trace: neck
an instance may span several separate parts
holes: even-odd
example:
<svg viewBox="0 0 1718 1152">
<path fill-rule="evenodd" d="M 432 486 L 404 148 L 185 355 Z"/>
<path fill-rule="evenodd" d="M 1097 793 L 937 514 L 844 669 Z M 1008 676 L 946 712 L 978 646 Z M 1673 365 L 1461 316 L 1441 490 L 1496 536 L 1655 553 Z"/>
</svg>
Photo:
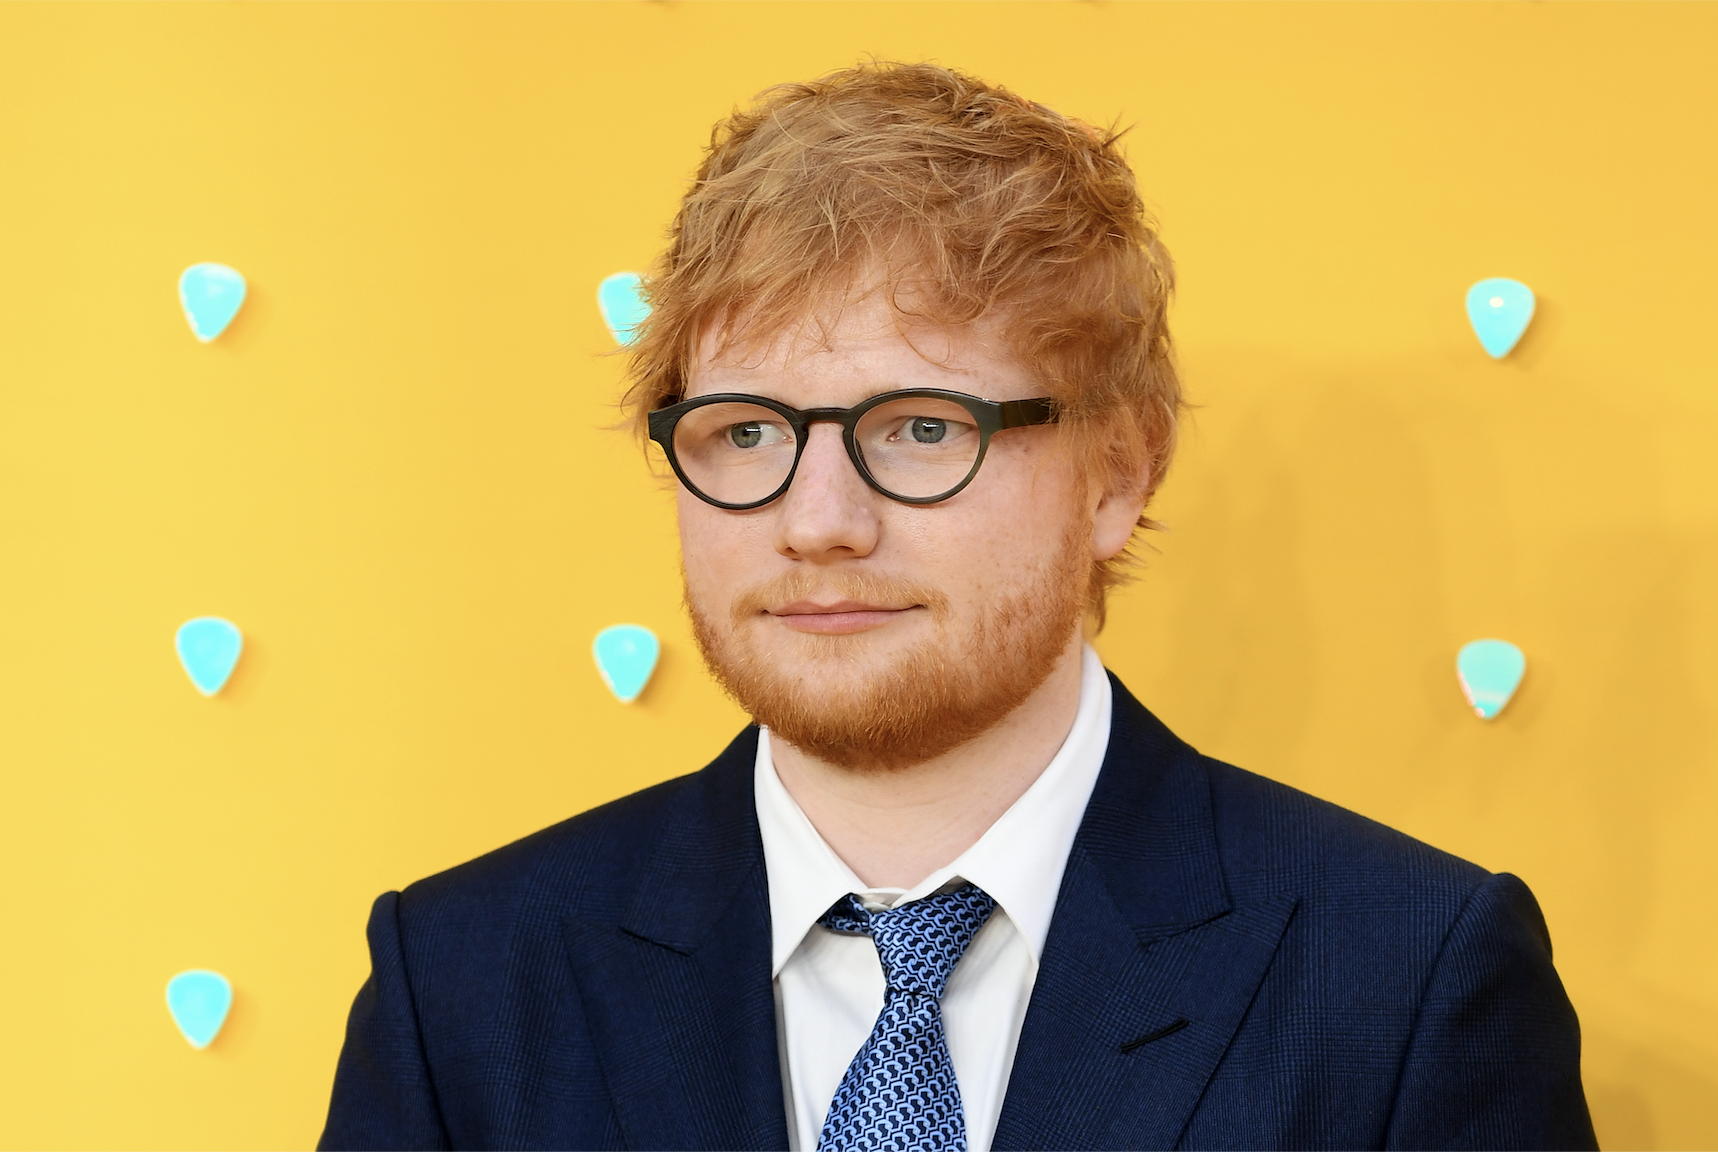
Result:
<svg viewBox="0 0 1718 1152">
<path fill-rule="evenodd" d="M 1079 704 L 1083 642 L 1077 632 L 1045 682 L 1020 706 L 979 737 L 939 757 L 904 770 L 868 772 L 839 767 L 811 757 L 771 734 L 771 756 L 782 784 L 826 842 L 869 888 L 910 888 L 966 851 L 1031 787 L 1057 753 L 1071 729 Z"/>
</svg>

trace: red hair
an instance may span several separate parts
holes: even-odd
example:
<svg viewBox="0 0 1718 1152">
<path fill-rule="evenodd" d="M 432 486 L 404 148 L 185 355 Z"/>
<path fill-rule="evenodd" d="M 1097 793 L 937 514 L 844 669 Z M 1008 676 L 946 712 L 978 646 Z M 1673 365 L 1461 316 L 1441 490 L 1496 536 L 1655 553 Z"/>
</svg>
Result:
<svg viewBox="0 0 1718 1152">
<path fill-rule="evenodd" d="M 706 157 L 671 226 L 668 246 L 645 281 L 650 313 L 632 346 L 627 410 L 642 431 L 648 411 L 681 398 L 700 340 L 714 324 L 720 347 L 784 331 L 858 277 L 880 270 L 896 307 L 914 321 L 952 326 L 998 321 L 1012 353 L 1060 404 L 1063 430 L 1079 446 L 1090 471 L 1108 485 L 1134 487 L 1144 475 L 1148 502 L 1171 460 L 1182 399 L 1165 316 L 1174 270 L 1117 144 L 1117 137 L 968 76 L 929 64 L 873 63 L 836 72 L 815 81 L 774 87 L 715 127 Z M 1125 578 L 1129 554 L 1094 566 L 1089 603 L 1101 624 L 1105 593 Z"/>
</svg>

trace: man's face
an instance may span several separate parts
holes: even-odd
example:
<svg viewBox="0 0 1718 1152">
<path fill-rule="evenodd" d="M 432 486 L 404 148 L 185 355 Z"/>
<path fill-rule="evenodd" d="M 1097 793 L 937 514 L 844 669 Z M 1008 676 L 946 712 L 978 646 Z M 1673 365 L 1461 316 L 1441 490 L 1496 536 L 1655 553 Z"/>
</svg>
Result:
<svg viewBox="0 0 1718 1152">
<path fill-rule="evenodd" d="M 823 760 L 853 768 L 888 769 L 921 763 L 983 732 L 1029 696 L 1059 662 L 1075 654 L 1093 550 L 1094 495 L 1055 427 L 1014 428 L 995 435 L 977 477 L 956 496 L 935 505 L 907 505 L 872 490 L 844 451 L 839 424 L 814 424 L 789 491 L 765 507 L 737 513 L 708 505 L 682 487 L 677 498 L 687 597 L 705 659 L 743 706 L 781 739 Z M 708 338 L 694 366 L 687 397 L 728 391 L 765 396 L 799 408 L 852 406 L 878 393 L 907 388 L 941 388 L 1004 401 L 1043 394 L 996 337 L 917 327 L 904 332 L 882 292 L 847 305 L 832 326 L 778 339 L 768 348 L 737 348 L 720 357 Z"/>
</svg>

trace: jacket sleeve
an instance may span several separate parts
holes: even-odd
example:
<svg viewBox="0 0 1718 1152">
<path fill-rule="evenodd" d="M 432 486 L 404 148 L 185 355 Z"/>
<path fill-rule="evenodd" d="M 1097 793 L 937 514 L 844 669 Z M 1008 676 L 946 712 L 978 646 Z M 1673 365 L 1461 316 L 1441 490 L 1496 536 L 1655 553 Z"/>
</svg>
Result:
<svg viewBox="0 0 1718 1152">
<path fill-rule="evenodd" d="M 401 945 L 398 916 L 399 892 L 390 892 L 375 900 L 367 931 L 373 970 L 355 999 L 337 1068 L 327 1123 L 317 1147 L 322 1150 L 367 1149 L 448 1149 L 451 1144 L 443 1124 L 425 1054 Z"/>
<path fill-rule="evenodd" d="M 1539 907 L 1526 885 L 1512 875 L 1499 873 L 1476 890 L 1451 929 L 1422 998 L 1401 1073 L 1386 1142 L 1390 1149 L 1597 1149 L 1597 1144 L 1581 1084 L 1579 1023 L 1553 965 L 1549 935 Z"/>
</svg>

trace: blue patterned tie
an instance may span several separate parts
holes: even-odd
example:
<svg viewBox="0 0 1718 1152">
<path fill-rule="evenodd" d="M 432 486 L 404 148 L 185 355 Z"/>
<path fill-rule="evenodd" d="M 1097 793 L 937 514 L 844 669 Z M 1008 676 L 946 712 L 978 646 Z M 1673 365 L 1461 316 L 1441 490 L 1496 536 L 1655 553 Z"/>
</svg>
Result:
<svg viewBox="0 0 1718 1152">
<path fill-rule="evenodd" d="M 819 1152 L 911 1152 L 928 1149 L 966 1152 L 967 1138 L 963 1110 L 943 1027 L 941 998 L 954 967 L 995 907 L 995 901 L 975 885 L 968 885 L 873 914 L 851 893 L 835 904 L 818 922 L 836 932 L 870 935 L 878 951 L 886 981 L 885 1002 L 870 1036 L 852 1061 L 832 1101 L 818 1143 Z"/>
</svg>

